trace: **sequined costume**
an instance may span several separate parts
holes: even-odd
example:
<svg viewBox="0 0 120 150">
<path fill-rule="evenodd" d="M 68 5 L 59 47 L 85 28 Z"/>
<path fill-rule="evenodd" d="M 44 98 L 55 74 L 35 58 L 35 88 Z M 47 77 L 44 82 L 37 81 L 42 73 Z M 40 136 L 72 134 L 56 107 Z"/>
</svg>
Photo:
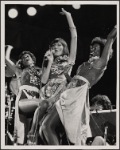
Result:
<svg viewBox="0 0 120 150">
<path fill-rule="evenodd" d="M 53 103 L 57 101 L 59 98 L 60 94 L 64 91 L 66 83 L 66 78 L 64 74 L 66 71 L 69 75 L 71 72 L 71 68 L 72 70 L 73 63 L 69 64 L 68 63 L 68 56 L 66 55 L 62 56 L 57 57 L 51 67 L 50 76 L 48 83 L 42 88 L 40 93 L 41 99 L 48 99 L 53 100 L 54 98 L 54 102 Z"/>
<path fill-rule="evenodd" d="M 31 67 L 24 69 L 21 75 L 21 80 L 20 78 L 21 84 L 21 86 L 26 85 L 30 85 L 28 86 L 32 87 L 30 86 L 35 87 L 39 90 L 40 89 L 41 79 L 42 71 L 38 68 L 37 70 L 36 67 L 32 66 L 34 67 Z M 39 93 L 38 93 L 31 91 L 30 87 L 29 90 L 26 90 L 26 89 L 22 92 L 21 99 L 30 97 L 33 98 L 39 98 Z"/>
<path fill-rule="evenodd" d="M 39 98 L 39 94 L 41 81 L 41 76 L 42 72 L 40 68 L 33 66 L 31 67 L 27 67 L 29 68 L 23 69 L 23 70 L 19 78 L 20 78 L 20 81 L 21 85 L 19 89 L 19 92 L 16 99 L 15 108 L 15 118 L 14 135 L 15 139 L 17 143 L 22 144 L 24 143 L 25 137 L 25 128 L 26 114 L 33 113 L 39 104 L 39 99 L 37 101 L 33 99 Z M 25 100 L 28 99 L 27 101 Z M 20 105 L 21 104 L 23 105 Z"/>
</svg>

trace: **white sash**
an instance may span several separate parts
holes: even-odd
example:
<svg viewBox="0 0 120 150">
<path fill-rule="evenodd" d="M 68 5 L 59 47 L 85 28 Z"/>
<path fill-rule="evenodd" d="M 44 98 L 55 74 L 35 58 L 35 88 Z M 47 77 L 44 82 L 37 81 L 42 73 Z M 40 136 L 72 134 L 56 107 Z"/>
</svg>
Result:
<svg viewBox="0 0 120 150">
<path fill-rule="evenodd" d="M 14 134 L 16 134 L 17 138 L 17 142 L 21 144 L 25 143 L 24 142 L 25 132 L 22 132 L 22 135 L 21 132 L 22 131 L 24 131 L 24 124 L 25 123 L 21 122 L 22 118 L 24 121 L 24 117 L 21 116 L 21 120 L 20 121 L 19 111 L 19 101 L 23 90 L 24 92 L 26 94 L 25 91 L 24 90 L 31 91 L 33 91 L 39 93 L 39 89 L 35 87 L 27 85 L 22 85 L 21 87 L 20 85 L 18 96 L 17 94 L 15 105 L 15 117 L 14 130 Z M 26 98 L 29 98 L 27 94 L 26 96 L 28 97 Z M 19 136 L 20 134 L 20 138 Z"/>
</svg>

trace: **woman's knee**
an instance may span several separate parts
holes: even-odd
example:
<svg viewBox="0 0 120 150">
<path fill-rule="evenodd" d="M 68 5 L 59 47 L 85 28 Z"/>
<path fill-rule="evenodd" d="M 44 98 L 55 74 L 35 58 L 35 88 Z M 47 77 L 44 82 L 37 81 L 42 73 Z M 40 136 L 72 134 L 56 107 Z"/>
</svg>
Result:
<svg viewBox="0 0 120 150">
<path fill-rule="evenodd" d="M 46 123 L 44 124 L 42 124 L 39 130 L 39 135 L 42 136 L 44 135 L 45 137 L 48 136 L 49 132 L 49 128 Z"/>
<path fill-rule="evenodd" d="M 46 143 L 48 138 L 49 138 L 49 131 L 46 129 L 48 129 L 46 124 L 42 125 L 41 125 L 39 129 L 39 135 L 42 140 L 44 143 L 44 144 L 48 144 Z"/>
<path fill-rule="evenodd" d="M 56 110 L 54 107 L 53 109 L 45 118 L 43 122 L 40 130 L 45 134 L 46 133 L 47 134 L 55 131 L 55 129 L 59 122 L 59 119 L 57 118 L 59 118 L 56 112 Z"/>
<path fill-rule="evenodd" d="M 46 129 L 48 129 L 46 124 L 42 124 L 41 129 L 40 131 L 44 133 L 48 130 Z"/>
<path fill-rule="evenodd" d="M 54 129 L 53 124 L 48 116 L 47 115 L 47 119 L 46 117 L 41 126 L 41 127 L 40 131 L 45 135 L 50 133 L 53 132 Z"/>
</svg>

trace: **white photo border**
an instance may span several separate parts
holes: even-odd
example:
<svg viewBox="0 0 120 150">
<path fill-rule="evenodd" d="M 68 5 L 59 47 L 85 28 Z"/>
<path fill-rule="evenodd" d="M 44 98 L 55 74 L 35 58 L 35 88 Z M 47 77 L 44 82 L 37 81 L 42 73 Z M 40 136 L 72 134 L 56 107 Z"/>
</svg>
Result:
<svg viewBox="0 0 120 150">
<path fill-rule="evenodd" d="M 6 146 L 5 143 L 5 130 L 4 132 L 5 126 L 5 107 L 4 105 L 5 91 L 3 87 L 5 87 L 5 60 L 4 62 L 5 56 L 4 52 L 5 42 L 5 4 L 42 4 L 47 4 L 51 5 L 56 4 L 62 4 L 66 5 L 71 4 L 78 4 L 82 5 L 86 4 L 93 5 L 91 4 L 108 5 L 116 5 L 117 7 L 117 33 L 119 33 L 119 1 L 1 1 L 1 149 L 96 149 L 96 147 L 92 146 L 40 146 L 10 146 L 12 145 Z M 117 128 L 117 142 L 115 146 L 99 146 L 99 149 L 107 149 L 105 148 L 112 149 L 119 149 L 119 113 L 119 34 L 117 34 L 117 80 L 116 78 L 117 86 L 117 94 L 116 92 L 117 98 L 117 104 L 116 102 L 117 110 L 117 124 L 116 122 Z"/>
</svg>

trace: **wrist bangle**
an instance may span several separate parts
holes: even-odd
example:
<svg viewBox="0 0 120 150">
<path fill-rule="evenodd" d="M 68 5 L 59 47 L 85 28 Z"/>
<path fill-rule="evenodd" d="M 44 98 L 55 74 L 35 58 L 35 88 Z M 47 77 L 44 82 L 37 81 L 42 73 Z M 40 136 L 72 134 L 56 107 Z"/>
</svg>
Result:
<svg viewBox="0 0 120 150">
<path fill-rule="evenodd" d="M 76 27 L 69 27 L 69 29 L 76 29 Z"/>
</svg>

